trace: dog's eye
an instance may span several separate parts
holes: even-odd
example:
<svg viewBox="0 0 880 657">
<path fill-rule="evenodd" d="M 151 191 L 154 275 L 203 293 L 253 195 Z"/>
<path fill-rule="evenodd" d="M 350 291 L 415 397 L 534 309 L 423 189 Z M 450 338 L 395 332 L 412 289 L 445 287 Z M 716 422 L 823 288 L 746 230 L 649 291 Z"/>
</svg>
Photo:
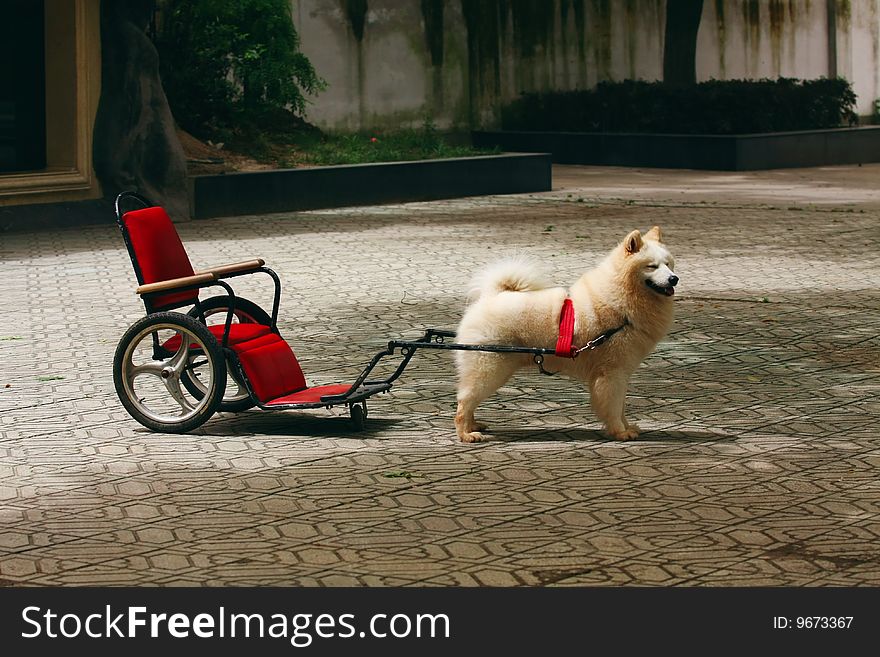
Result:
<svg viewBox="0 0 880 657">
<path fill-rule="evenodd" d="M 651 264 L 647 266 L 647 269 L 655 270 L 658 269 L 658 265 L 654 264 Z"/>
</svg>

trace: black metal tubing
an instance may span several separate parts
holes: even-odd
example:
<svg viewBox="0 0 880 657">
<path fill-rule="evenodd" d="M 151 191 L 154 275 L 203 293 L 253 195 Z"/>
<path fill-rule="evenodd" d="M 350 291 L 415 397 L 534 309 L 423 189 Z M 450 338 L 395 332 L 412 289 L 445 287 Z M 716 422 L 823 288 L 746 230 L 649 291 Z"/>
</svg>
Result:
<svg viewBox="0 0 880 657">
<path fill-rule="evenodd" d="M 127 199 L 133 199 L 144 208 L 151 207 L 151 203 L 146 199 L 133 191 L 124 191 L 118 195 L 115 201 L 115 207 L 116 221 L 122 233 L 125 245 L 126 245 L 139 285 L 143 285 L 143 276 L 126 227 L 122 220 L 123 214 L 121 206 L 123 201 Z"/>
<path fill-rule="evenodd" d="M 275 271 L 265 266 L 222 275 L 220 278 L 232 278 L 255 273 L 265 273 L 272 278 L 274 285 L 274 291 L 273 306 L 271 318 L 272 320 L 270 329 L 277 333 L 277 319 L 280 305 L 281 291 L 281 282 L 279 277 Z"/>
<path fill-rule="evenodd" d="M 447 349 L 463 349 L 487 351 L 503 351 L 507 353 L 530 353 L 535 354 L 552 353 L 553 349 L 539 349 L 484 345 L 465 345 L 443 342 L 443 338 L 454 337 L 455 333 L 448 330 L 428 329 L 422 337 L 415 341 L 389 341 L 387 348 L 376 354 L 344 394 L 323 396 L 319 402 L 304 404 L 276 405 L 266 405 L 259 400 L 254 393 L 247 376 L 234 350 L 227 350 L 239 376 L 253 401 L 263 410 L 283 410 L 287 408 L 309 408 L 328 407 L 339 404 L 351 404 L 366 399 L 374 394 L 389 390 L 394 382 L 403 372 L 418 348 Z M 393 374 L 386 379 L 375 381 L 366 381 L 367 377 L 384 356 L 392 356 L 399 347 L 403 358 Z"/>
<path fill-rule="evenodd" d="M 310 409 L 314 408 L 329 407 L 344 403 L 350 405 L 365 400 L 375 394 L 386 391 L 392 387 L 390 383 L 385 384 L 367 385 L 357 390 L 355 385 L 342 395 L 325 396 L 321 398 L 319 402 L 314 402 L 295 404 L 288 404 L 268 405 L 259 400 L 255 394 L 248 378 L 234 350 L 227 347 L 227 361 L 233 363 L 238 378 L 244 385 L 252 401 L 262 410 Z"/>
<path fill-rule="evenodd" d="M 555 349 L 522 347 L 503 345 L 479 345 L 456 343 L 446 343 L 443 339 L 456 336 L 454 331 L 434 329 L 428 329 L 420 339 L 410 341 L 396 340 L 389 341 L 387 348 L 376 354 L 345 393 L 321 397 L 320 401 L 301 404 L 266 405 L 256 397 L 249 380 L 234 350 L 227 347 L 227 356 L 234 364 L 238 377 L 245 387 L 252 400 L 261 410 L 281 410 L 297 408 L 304 409 L 326 407 L 341 404 L 352 404 L 364 400 L 377 393 L 389 390 L 394 382 L 400 377 L 418 349 L 481 351 L 493 353 L 515 353 L 530 354 L 534 356 L 555 355 Z M 393 373 L 385 379 L 369 381 L 365 380 L 383 357 L 394 355 L 396 349 L 400 349 L 403 358 Z"/>
<path fill-rule="evenodd" d="M 207 281 L 208 282 L 171 288 L 172 292 L 184 291 L 192 289 L 199 289 L 214 286 L 219 286 L 225 289 L 229 299 L 229 307 L 227 313 L 223 338 L 220 346 L 227 347 L 229 334 L 235 307 L 235 300 L 236 296 L 231 286 L 220 280 Z M 163 291 L 150 292 L 141 294 L 146 305 L 147 301 L 146 297 L 168 294 L 170 290 L 161 290 Z M 177 306 L 169 306 L 170 309 Z M 202 319 L 204 322 L 204 317 L 202 314 Z M 184 306 L 189 304 L 180 304 Z M 152 315 L 152 312 L 147 313 Z"/>
<path fill-rule="evenodd" d="M 421 338 L 411 341 L 395 340 L 389 341 L 387 347 L 374 356 L 345 394 L 322 398 L 331 403 L 340 403 L 346 401 L 362 385 L 367 387 L 382 386 L 389 388 L 401 375 L 418 349 L 454 350 L 461 351 L 476 351 L 511 354 L 515 353 L 530 354 L 534 356 L 555 355 L 555 348 L 537 348 L 500 345 L 480 345 L 445 342 L 445 338 L 455 337 L 455 332 L 447 330 L 428 329 Z M 385 379 L 369 381 L 365 380 L 383 357 L 393 355 L 396 349 L 400 349 L 403 358 L 393 373 Z"/>
</svg>

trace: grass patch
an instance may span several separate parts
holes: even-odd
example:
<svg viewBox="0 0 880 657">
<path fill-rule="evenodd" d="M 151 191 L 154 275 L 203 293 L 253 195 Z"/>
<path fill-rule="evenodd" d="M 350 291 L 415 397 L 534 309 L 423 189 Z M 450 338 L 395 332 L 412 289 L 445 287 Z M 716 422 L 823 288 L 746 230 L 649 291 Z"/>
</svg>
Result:
<svg viewBox="0 0 880 657">
<path fill-rule="evenodd" d="M 498 153 L 498 150 L 477 149 L 467 146 L 459 146 L 448 143 L 439 136 L 428 138 L 421 131 L 409 130 L 385 135 L 361 134 L 334 136 L 327 138 L 302 154 L 302 163 L 314 165 L 327 165 L 352 164 L 463 157 Z"/>
<path fill-rule="evenodd" d="M 264 126 L 264 131 L 223 135 L 224 139 L 214 139 L 222 142 L 223 150 L 245 155 L 260 163 L 279 168 L 356 164 L 464 157 L 498 154 L 502 151 L 498 148 L 477 148 L 461 143 L 437 130 L 432 122 L 426 121 L 420 128 L 391 131 L 376 131 L 347 134 L 329 134 L 305 123 Z"/>
<path fill-rule="evenodd" d="M 421 474 L 405 471 L 393 471 L 385 473 L 383 476 L 387 478 L 400 478 L 410 480 L 415 477 L 421 477 Z"/>
</svg>

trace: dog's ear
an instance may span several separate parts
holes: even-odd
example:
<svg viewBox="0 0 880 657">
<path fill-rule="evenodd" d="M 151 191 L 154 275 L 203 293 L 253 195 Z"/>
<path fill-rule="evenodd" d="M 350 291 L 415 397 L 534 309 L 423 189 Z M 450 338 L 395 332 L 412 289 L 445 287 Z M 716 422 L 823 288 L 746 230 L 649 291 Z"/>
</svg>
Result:
<svg viewBox="0 0 880 657">
<path fill-rule="evenodd" d="M 634 254 L 639 252 L 643 246 L 643 242 L 641 234 L 639 230 L 633 230 L 624 240 L 623 244 L 625 252 L 628 254 Z"/>
<path fill-rule="evenodd" d="M 659 242 L 662 242 L 662 238 L 661 231 L 660 227 L 655 225 L 644 235 L 644 238 L 647 239 Z"/>
</svg>

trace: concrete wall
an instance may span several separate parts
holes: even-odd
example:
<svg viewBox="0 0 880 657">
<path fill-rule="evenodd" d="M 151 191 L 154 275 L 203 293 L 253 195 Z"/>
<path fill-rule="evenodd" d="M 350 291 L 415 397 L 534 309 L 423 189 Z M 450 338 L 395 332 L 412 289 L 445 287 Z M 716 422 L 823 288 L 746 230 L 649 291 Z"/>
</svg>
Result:
<svg viewBox="0 0 880 657">
<path fill-rule="evenodd" d="M 588 88 L 603 80 L 661 79 L 666 0 L 291 0 L 302 49 L 328 83 L 328 90 L 313 98 L 306 118 L 323 128 L 340 131 L 418 127 L 429 116 L 440 128 L 495 127 L 500 105 L 525 91 Z M 836 38 L 828 39 L 829 3 L 825 0 L 705 0 L 697 47 L 698 80 L 779 77 L 815 78 L 837 73 L 854 83 L 860 114 L 869 115 L 880 88 L 880 0 L 833 0 L 831 6 Z M 442 24 L 436 19 L 442 7 Z"/>
<path fill-rule="evenodd" d="M 869 115 L 872 111 L 874 101 L 880 98 L 880 0 L 852 0 L 838 4 L 849 5 L 849 12 L 844 12 L 843 20 L 848 19 L 844 24 L 843 33 L 850 37 L 843 42 L 849 47 L 847 51 L 842 53 L 838 49 L 838 61 L 844 61 L 847 67 L 841 70 L 841 75 L 852 81 L 859 98 L 858 102 L 860 114 Z"/>
<path fill-rule="evenodd" d="M 316 70 L 328 83 L 327 89 L 312 99 L 308 119 L 325 128 L 348 130 L 371 127 L 419 124 L 434 107 L 442 107 L 447 97 L 456 99 L 459 104 L 464 100 L 463 78 L 466 74 L 466 62 L 447 57 L 447 65 L 442 68 L 442 98 L 433 99 L 433 75 L 419 1 L 369 0 L 362 34 L 355 34 L 349 9 L 350 4 L 344 0 L 293 0 L 293 18 L 301 39 L 301 49 L 309 58 Z M 443 36 L 458 52 L 463 49 L 461 35 L 451 28 L 455 17 L 448 17 L 450 23 Z M 458 108 L 450 106 L 439 113 L 453 116 Z"/>
<path fill-rule="evenodd" d="M 880 4 L 877 0 L 837 0 L 832 4 L 824 0 L 705 0 L 701 27 L 698 37 L 697 75 L 699 80 L 718 79 L 777 77 L 813 78 L 838 75 L 850 80 L 858 97 L 858 112 L 863 115 L 871 115 L 873 102 L 880 94 Z M 836 27 L 833 39 L 828 39 L 829 19 Z"/>
<path fill-rule="evenodd" d="M 782 0 L 765 0 L 761 2 L 750 2 L 742 0 L 704 0 L 704 7 L 697 45 L 697 80 L 718 79 L 753 79 L 782 77 L 815 78 L 829 75 L 827 35 L 826 1 L 822 0 L 801 0 L 793 2 Z"/>
</svg>

